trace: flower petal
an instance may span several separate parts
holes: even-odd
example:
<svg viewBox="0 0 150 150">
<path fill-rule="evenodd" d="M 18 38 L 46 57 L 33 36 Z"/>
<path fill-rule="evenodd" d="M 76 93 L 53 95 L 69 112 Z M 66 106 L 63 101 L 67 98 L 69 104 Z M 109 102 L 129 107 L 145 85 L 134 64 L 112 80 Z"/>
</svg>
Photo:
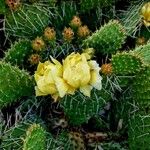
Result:
<svg viewBox="0 0 150 150">
<path fill-rule="evenodd" d="M 36 85 L 35 87 L 35 92 L 36 96 L 43 96 L 47 95 L 47 94 L 40 91 Z"/>
<path fill-rule="evenodd" d="M 80 87 L 80 92 L 81 92 L 85 95 L 89 97 L 90 97 L 92 87 L 89 85 L 85 85 L 87 86 Z"/>
<path fill-rule="evenodd" d="M 68 86 L 62 78 L 56 77 L 55 80 L 55 84 L 58 91 L 60 97 L 64 97 L 67 93 L 68 89 Z"/>
</svg>

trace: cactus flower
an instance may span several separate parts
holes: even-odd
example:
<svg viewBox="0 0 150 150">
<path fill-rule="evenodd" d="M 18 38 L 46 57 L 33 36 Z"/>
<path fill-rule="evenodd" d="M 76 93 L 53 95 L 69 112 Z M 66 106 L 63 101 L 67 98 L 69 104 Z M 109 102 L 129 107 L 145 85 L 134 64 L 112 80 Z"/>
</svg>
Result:
<svg viewBox="0 0 150 150">
<path fill-rule="evenodd" d="M 76 89 L 80 89 L 80 90 L 84 95 L 89 96 L 92 89 L 94 87 L 99 90 L 100 90 L 102 86 L 101 85 L 101 81 L 102 79 L 100 75 L 99 74 L 100 67 L 99 66 L 96 62 L 97 61 L 90 60 L 89 62 L 87 59 L 87 55 L 86 57 L 85 53 L 80 54 L 78 53 L 71 53 L 63 62 L 63 77 L 64 79 L 70 86 L 75 88 Z"/>
<path fill-rule="evenodd" d="M 141 10 L 141 14 L 143 18 L 143 22 L 145 26 L 149 27 L 150 25 L 150 2 L 147 3 L 143 6 Z"/>
<path fill-rule="evenodd" d="M 67 94 L 67 93 L 72 94 L 74 93 L 74 89 L 69 86 L 68 85 L 63 79 L 62 76 L 63 72 L 63 68 L 61 64 L 56 60 L 53 58 L 51 58 L 53 62 L 47 61 L 44 63 L 39 63 L 37 70 L 34 75 L 37 86 L 35 88 L 36 92 L 36 96 L 48 95 L 50 94 L 55 101 L 59 98 L 57 97 L 62 97 Z"/>
</svg>

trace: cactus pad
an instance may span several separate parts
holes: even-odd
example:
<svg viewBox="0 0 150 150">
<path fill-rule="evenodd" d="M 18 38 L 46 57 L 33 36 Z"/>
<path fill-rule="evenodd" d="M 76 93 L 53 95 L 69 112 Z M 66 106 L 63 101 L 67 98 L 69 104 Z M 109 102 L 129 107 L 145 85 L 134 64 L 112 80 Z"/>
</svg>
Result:
<svg viewBox="0 0 150 150">
<path fill-rule="evenodd" d="M 129 53 L 123 52 L 125 53 L 118 53 L 115 55 L 113 55 L 111 62 L 112 62 L 113 72 L 114 73 L 118 75 L 133 75 L 139 72 L 142 68 L 143 63 L 141 58 L 135 55 Z"/>
<path fill-rule="evenodd" d="M 5 62 L 0 62 L 0 108 L 1 108 L 12 103 L 13 102 L 17 101 L 20 97 L 24 96 L 28 96 L 32 95 L 32 94 L 34 90 L 34 84 L 32 79 L 25 71 L 21 70 L 16 67 L 14 67 L 9 64 L 3 63 Z"/>
<path fill-rule="evenodd" d="M 5 54 L 4 60 L 7 62 L 9 62 L 13 65 L 17 65 L 19 66 L 23 65 L 26 60 L 30 54 L 32 50 L 31 46 L 31 42 L 27 40 L 19 40 L 19 41 L 12 45 L 11 47 Z"/>
<path fill-rule="evenodd" d="M 136 77 L 134 80 L 133 86 L 132 87 L 133 95 L 132 95 L 134 100 L 135 100 L 140 104 L 149 105 L 150 103 L 150 65 L 149 67 L 145 67 L 145 69 L 141 70 L 141 71 Z"/>
<path fill-rule="evenodd" d="M 122 25 L 117 21 L 115 20 L 116 21 L 111 21 L 107 24 L 106 24 L 90 36 L 85 40 L 83 41 L 83 45 L 87 47 L 91 47 L 93 48 L 98 52 L 106 54 L 112 54 L 116 52 L 120 49 L 122 45 L 125 41 L 126 35 L 125 30 L 124 30 Z"/>
<path fill-rule="evenodd" d="M 48 26 L 49 21 L 48 10 L 47 12 L 44 8 L 43 10 L 42 7 L 34 5 L 23 5 L 18 11 L 12 12 L 14 11 L 9 11 L 5 17 L 5 30 L 6 34 L 16 37 L 22 37 L 33 38 L 42 33 L 45 27 Z"/>
<path fill-rule="evenodd" d="M 65 113 L 69 120 L 71 124 L 75 125 L 79 125 L 83 123 L 88 121 L 93 115 L 97 114 L 101 107 L 102 108 L 106 103 L 107 99 L 105 99 L 104 100 L 103 95 L 107 96 L 106 95 L 105 91 L 102 90 L 100 91 L 93 90 L 90 98 L 89 98 L 85 96 L 80 93 L 78 93 L 74 96 L 69 95 L 64 98 L 60 101 L 61 105 L 63 108 Z"/>
<path fill-rule="evenodd" d="M 23 150 L 45 150 L 46 146 L 46 133 L 44 129 L 38 124 L 32 124 L 28 129 L 26 133 L 26 138 L 24 139 Z"/>
</svg>

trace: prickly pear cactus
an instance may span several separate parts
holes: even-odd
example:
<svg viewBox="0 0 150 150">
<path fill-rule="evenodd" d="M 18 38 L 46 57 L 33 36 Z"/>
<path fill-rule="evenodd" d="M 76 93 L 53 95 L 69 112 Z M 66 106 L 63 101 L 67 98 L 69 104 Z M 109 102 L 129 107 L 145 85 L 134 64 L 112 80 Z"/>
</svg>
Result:
<svg viewBox="0 0 150 150">
<path fill-rule="evenodd" d="M 22 37 L 33 38 L 42 33 L 45 27 L 48 26 L 49 22 L 49 15 L 47 10 L 42 8 L 41 6 L 33 5 L 22 5 L 20 9 L 16 11 L 9 11 L 5 16 L 5 32 L 10 36 L 18 37 Z"/>
<path fill-rule="evenodd" d="M 0 3 L 1 8 L 0 9 L 0 14 L 4 14 L 6 10 L 5 0 L 1 0 Z"/>
<path fill-rule="evenodd" d="M 31 76 L 25 71 L 23 70 L 21 70 L 16 67 L 12 66 L 9 64 L 8 63 L 0 62 L 0 108 L 4 108 L 2 107 L 9 105 L 13 102 L 17 101 L 21 96 L 29 96 L 33 94 L 34 88 L 34 83 Z"/>
<path fill-rule="evenodd" d="M 149 115 L 150 101 L 150 20 L 150 2 L 146 0 L 69 0 L 0 0 L 0 149 L 5 150 L 76 150 L 93 149 L 116 150 L 149 150 L 150 136 L 150 119 Z"/>
<path fill-rule="evenodd" d="M 122 45 L 125 41 L 126 36 L 126 32 L 125 32 L 124 28 L 118 21 L 114 20 L 115 21 L 111 21 L 107 24 L 106 24 L 90 36 L 86 39 L 83 41 L 83 45 L 87 47 L 93 47 L 96 51 L 98 53 L 109 54 L 113 54 L 117 52 L 121 47 Z"/>
<path fill-rule="evenodd" d="M 114 0 L 109 0 L 111 1 L 107 0 L 103 1 L 104 0 L 80 0 L 80 5 L 82 6 L 80 6 L 82 11 L 85 12 L 97 7 L 101 7 L 100 8 L 109 6 L 113 4 Z"/>
<path fill-rule="evenodd" d="M 149 65 L 150 63 L 150 54 L 149 56 L 150 50 L 150 43 L 145 44 L 147 45 L 140 46 L 136 48 L 133 52 L 134 54 L 142 58 L 143 61 L 145 65 Z"/>
<path fill-rule="evenodd" d="M 136 78 L 135 78 L 132 86 L 133 95 L 132 95 L 134 100 L 135 100 L 140 104 L 145 105 L 149 105 L 150 103 L 150 66 L 146 67 L 142 70 L 141 71 L 137 76 L 136 74 Z"/>
<path fill-rule="evenodd" d="M 142 68 L 143 62 L 142 64 L 142 59 L 139 57 L 135 55 L 128 53 L 125 52 L 121 53 L 117 53 L 115 56 L 114 54 L 111 60 L 112 64 L 112 69 L 115 74 L 122 75 L 133 75 L 137 73 L 139 73 L 139 72 Z"/>
<path fill-rule="evenodd" d="M 12 45 L 11 46 L 10 50 L 9 48 L 8 50 L 5 54 L 4 61 L 11 63 L 13 65 L 23 66 L 24 63 L 28 58 L 32 51 L 31 44 L 31 42 L 27 40 L 18 40 L 20 41 L 16 42 Z"/>
<path fill-rule="evenodd" d="M 139 27 L 139 23 L 141 22 L 141 18 L 142 16 L 140 14 L 140 10 L 144 2 L 145 1 L 139 0 L 141 1 L 133 1 L 130 5 L 127 10 L 123 12 L 122 17 L 120 19 L 128 35 L 131 36 L 135 37 L 137 35 L 135 35 Z"/>
<path fill-rule="evenodd" d="M 80 93 L 76 93 L 76 95 L 74 96 L 69 95 L 62 99 L 61 102 L 61 106 L 64 110 L 65 113 L 69 120 L 70 124 L 76 125 L 80 125 L 85 122 L 89 122 L 87 121 L 93 116 L 99 112 L 100 108 L 104 107 L 108 99 L 106 99 L 102 96 L 110 95 L 107 93 L 104 92 L 106 91 L 99 91 L 93 90 L 93 91 L 90 98 L 89 98 L 85 96 Z"/>
<path fill-rule="evenodd" d="M 45 150 L 46 146 L 46 133 L 44 129 L 38 124 L 32 124 L 28 129 L 26 133 L 26 136 L 24 140 L 22 141 L 24 142 L 23 145 L 23 150 L 30 150 L 28 149 L 33 150 Z"/>
<path fill-rule="evenodd" d="M 150 134 L 150 130 L 149 126 L 150 122 L 150 116 L 146 113 L 143 111 L 138 111 L 140 112 L 136 112 L 135 115 L 132 116 L 129 121 L 129 141 L 128 139 L 129 143 L 129 148 L 133 150 L 141 149 L 142 150 L 148 150 L 149 148 L 150 135 L 148 134 Z"/>
<path fill-rule="evenodd" d="M 2 138 L 2 146 L 1 144 L 2 149 L 6 149 L 10 150 L 13 149 L 18 150 L 22 149 L 23 142 L 22 138 L 24 138 L 26 131 L 30 124 L 27 122 L 21 122 L 17 124 L 16 125 L 11 127 L 11 129 L 10 127 L 8 131 L 7 129 L 5 133 L 4 131 L 4 134 Z"/>
</svg>

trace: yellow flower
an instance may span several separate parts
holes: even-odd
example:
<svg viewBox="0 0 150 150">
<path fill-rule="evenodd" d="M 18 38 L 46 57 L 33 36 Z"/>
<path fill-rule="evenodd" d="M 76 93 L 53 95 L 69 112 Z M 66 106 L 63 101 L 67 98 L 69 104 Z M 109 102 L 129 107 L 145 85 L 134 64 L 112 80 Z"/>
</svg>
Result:
<svg viewBox="0 0 150 150">
<path fill-rule="evenodd" d="M 81 54 L 77 53 L 71 53 L 63 62 L 63 77 L 66 82 L 72 87 L 76 89 L 80 89 L 80 90 L 84 95 L 89 96 L 90 96 L 91 89 L 94 87 L 99 90 L 101 89 L 101 81 L 102 79 L 99 73 L 100 68 L 96 62 L 97 61 L 90 60 L 89 62 L 87 59 L 87 55 L 84 53 Z"/>
<path fill-rule="evenodd" d="M 143 6 L 141 10 L 141 14 L 143 18 L 143 22 L 145 26 L 149 27 L 150 25 L 150 2 L 147 3 Z"/>
<path fill-rule="evenodd" d="M 93 58 L 95 51 L 93 48 L 86 48 L 88 49 L 83 49 L 83 53 L 85 53 L 87 59 L 89 59 Z"/>
<path fill-rule="evenodd" d="M 52 61 L 53 62 L 47 61 L 44 63 L 39 63 L 37 70 L 35 73 L 34 77 L 37 85 L 35 88 L 36 92 L 36 96 L 48 95 L 50 94 L 55 101 L 59 98 L 57 97 L 62 97 L 69 93 L 69 94 L 73 94 L 75 90 L 66 83 L 65 82 L 62 77 L 63 73 L 63 68 L 60 62 L 51 57 Z"/>
</svg>

